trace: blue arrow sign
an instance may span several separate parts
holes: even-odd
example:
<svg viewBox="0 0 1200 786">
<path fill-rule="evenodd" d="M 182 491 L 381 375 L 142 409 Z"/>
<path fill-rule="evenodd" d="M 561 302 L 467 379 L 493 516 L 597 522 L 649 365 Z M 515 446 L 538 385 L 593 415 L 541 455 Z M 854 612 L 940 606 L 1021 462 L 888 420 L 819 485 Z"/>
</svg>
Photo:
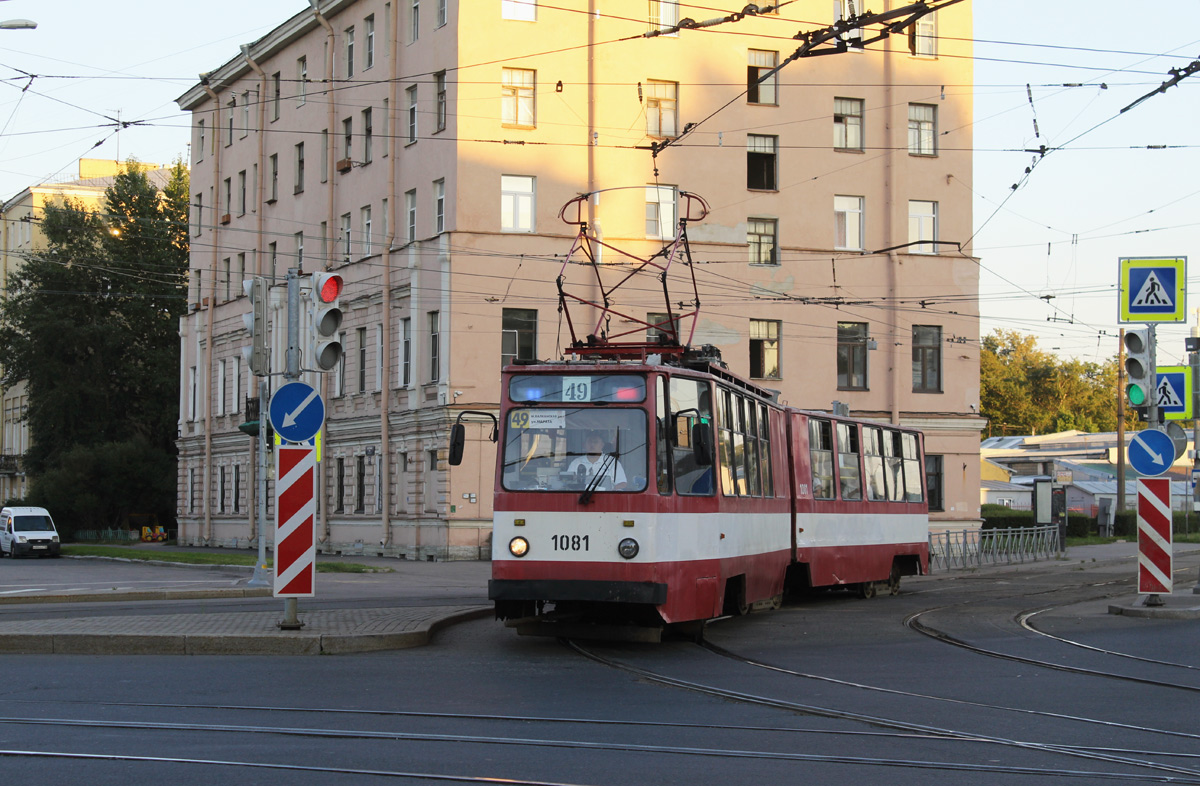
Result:
<svg viewBox="0 0 1200 786">
<path fill-rule="evenodd" d="M 1127 454 L 1130 465 L 1140 475 L 1148 477 L 1158 476 L 1166 472 L 1174 461 L 1175 455 L 1174 443 L 1166 433 L 1152 429 L 1136 432 L 1129 443 Z"/>
<path fill-rule="evenodd" d="M 272 396 L 269 407 L 269 419 L 276 433 L 284 440 L 295 443 L 304 442 L 314 437 L 321 428 L 325 417 L 325 405 L 315 389 L 310 385 L 300 382 L 290 382 L 283 386 Z"/>
</svg>

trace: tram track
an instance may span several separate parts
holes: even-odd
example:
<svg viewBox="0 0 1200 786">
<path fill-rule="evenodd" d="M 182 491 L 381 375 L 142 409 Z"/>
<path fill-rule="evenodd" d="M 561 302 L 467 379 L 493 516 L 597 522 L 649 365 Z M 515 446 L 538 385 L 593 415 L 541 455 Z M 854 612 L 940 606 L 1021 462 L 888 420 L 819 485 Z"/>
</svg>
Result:
<svg viewBox="0 0 1200 786">
<path fill-rule="evenodd" d="M 1029 751 L 1057 754 L 1091 761 L 1132 767 L 1153 772 L 1134 776 L 1119 775 L 1154 782 L 1181 783 L 1200 776 L 1200 769 L 1149 761 L 1099 748 L 1041 743 L 921 724 L 891 718 L 747 693 L 666 675 L 603 656 L 573 641 L 566 641 L 566 645 L 580 655 L 603 665 L 632 674 L 643 680 L 723 699 L 773 708 L 810 716 L 850 721 L 939 740 L 984 743 Z M 1113 727 L 1199 740 L 1200 735 L 1113 723 Z M 920 764 L 904 765 L 941 769 L 957 769 L 961 763 L 924 761 Z M 1039 774 L 1056 777 L 1076 777 L 1074 770 L 1037 768 Z M 992 765 L 975 765 L 988 772 L 1014 772 L 1001 764 L 994 770 L 988 768 Z M 738 662 L 762 668 L 762 664 L 733 655 Z M 1107 778 L 1111 773 L 1089 773 L 1086 777 Z M 1061 720 L 1091 720 L 1060 715 Z M 1158 755 L 1147 751 L 1138 751 L 1139 756 Z M 1163 757 L 1174 756 L 1172 752 L 1162 752 Z M 975 705 L 991 709 L 988 705 Z"/>
</svg>

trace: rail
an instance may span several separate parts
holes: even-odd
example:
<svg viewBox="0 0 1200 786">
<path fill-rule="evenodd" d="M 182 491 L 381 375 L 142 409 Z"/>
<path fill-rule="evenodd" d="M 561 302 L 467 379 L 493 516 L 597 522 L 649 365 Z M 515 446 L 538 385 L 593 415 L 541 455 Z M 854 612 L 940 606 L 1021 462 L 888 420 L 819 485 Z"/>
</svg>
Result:
<svg viewBox="0 0 1200 786">
<path fill-rule="evenodd" d="M 1013 564 L 1052 558 L 1061 552 L 1058 526 L 1051 526 L 982 530 L 954 530 L 930 533 L 929 537 L 930 555 L 930 570 L 946 570 L 987 565 Z"/>
</svg>

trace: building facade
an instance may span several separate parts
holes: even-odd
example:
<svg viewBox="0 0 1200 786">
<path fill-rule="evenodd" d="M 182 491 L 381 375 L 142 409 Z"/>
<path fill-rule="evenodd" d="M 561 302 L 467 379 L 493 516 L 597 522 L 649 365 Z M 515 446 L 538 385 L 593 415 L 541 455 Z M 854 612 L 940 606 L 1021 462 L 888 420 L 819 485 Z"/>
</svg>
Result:
<svg viewBox="0 0 1200 786">
<path fill-rule="evenodd" d="M 256 274 L 272 281 L 273 323 L 282 326 L 282 285 L 288 269 L 338 271 L 345 278 L 342 364 L 332 373 L 303 375 L 323 392 L 329 414 L 320 441 L 318 508 L 320 548 L 436 560 L 488 556 L 495 452 L 480 428 L 458 468 L 444 462 L 449 427 L 462 409 L 497 410 L 500 366 L 513 358 L 558 358 L 569 336 L 558 310 L 556 283 L 577 228 L 557 215 L 577 195 L 590 235 L 603 242 L 600 264 L 621 264 L 623 252 L 647 258 L 673 236 L 686 191 L 704 197 L 712 210 L 688 228 L 701 306 L 691 343 L 717 345 L 732 370 L 780 390 L 783 402 L 817 410 L 841 400 L 853 414 L 924 429 L 936 525 L 958 528 L 979 522 L 977 264 L 963 245 L 971 235 L 971 22 L 969 4 L 957 4 L 865 49 L 847 32 L 844 52 L 778 65 L 795 50 L 795 33 L 836 21 L 752 15 L 705 30 L 671 30 L 693 8 L 623 0 L 601 12 L 587 4 L 502 0 L 464 7 L 452 1 L 319 0 L 207 75 L 177 101 L 192 117 L 192 275 L 188 313 L 181 321 L 179 537 L 185 543 L 244 545 L 257 536 L 254 441 L 238 430 L 258 389 L 240 352 L 248 343 L 242 280 Z M 650 280 L 621 305 L 653 321 L 665 309 L 661 286 Z M 283 371 L 282 329 L 272 336 L 272 370 Z M 610 335 L 642 328 L 609 324 Z"/>
</svg>

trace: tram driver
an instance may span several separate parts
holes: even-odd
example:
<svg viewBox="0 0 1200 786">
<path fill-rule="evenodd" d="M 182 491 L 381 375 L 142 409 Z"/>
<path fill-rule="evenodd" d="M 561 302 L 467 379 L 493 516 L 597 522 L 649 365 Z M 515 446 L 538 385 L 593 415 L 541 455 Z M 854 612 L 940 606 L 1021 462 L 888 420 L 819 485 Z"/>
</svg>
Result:
<svg viewBox="0 0 1200 786">
<path fill-rule="evenodd" d="M 576 478 L 580 487 L 589 487 L 599 472 L 602 476 L 595 488 L 600 491 L 624 490 L 627 485 L 626 475 L 618 459 L 613 454 L 605 452 L 605 441 L 601 433 L 593 432 L 588 434 L 585 440 L 585 454 L 574 459 L 565 471 L 568 478 Z"/>
</svg>

